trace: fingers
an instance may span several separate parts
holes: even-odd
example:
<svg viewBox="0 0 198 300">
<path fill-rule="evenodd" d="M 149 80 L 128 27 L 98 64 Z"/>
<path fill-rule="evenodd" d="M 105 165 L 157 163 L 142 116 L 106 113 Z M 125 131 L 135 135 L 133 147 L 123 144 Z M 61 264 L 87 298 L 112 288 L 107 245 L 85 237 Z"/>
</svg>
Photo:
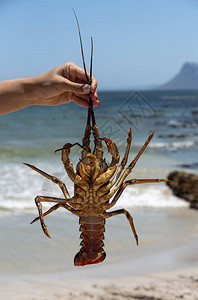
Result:
<svg viewBox="0 0 198 300">
<path fill-rule="evenodd" d="M 92 99 L 94 100 L 98 100 L 98 96 L 96 90 L 96 86 L 92 87 L 92 85 L 90 88 L 90 85 L 85 83 L 85 84 L 73 82 L 65 78 L 61 78 L 56 84 L 57 89 L 61 92 L 71 92 L 75 94 L 82 95 L 88 95 L 91 89 L 92 91 Z"/>
<path fill-rule="evenodd" d="M 89 106 L 89 95 L 87 94 L 75 94 L 72 92 L 62 92 L 58 95 L 54 96 L 47 99 L 42 105 L 49 105 L 51 106 L 63 104 L 72 102 L 72 101 L 83 107 L 85 107 Z M 93 106 L 99 106 L 100 104 L 100 103 L 93 94 L 92 96 L 92 100 Z"/>
<path fill-rule="evenodd" d="M 89 94 L 90 90 L 90 85 L 85 83 L 85 84 L 74 82 L 71 81 L 65 78 L 61 77 L 59 82 L 56 84 L 58 89 L 62 92 L 72 92 L 78 94 Z"/>
<path fill-rule="evenodd" d="M 89 99 L 87 95 L 79 95 L 73 94 L 72 97 L 71 101 L 72 101 L 79 105 L 83 107 L 87 107 L 89 104 Z M 99 102 L 96 98 L 95 100 L 92 96 L 92 100 L 93 106 L 99 106 L 100 104 L 100 100 Z"/>
<path fill-rule="evenodd" d="M 91 86 L 89 85 L 90 79 L 90 75 L 88 72 L 88 84 L 84 70 L 75 64 L 71 62 L 64 64 L 48 73 L 48 77 L 51 76 L 53 80 L 53 84 L 54 92 L 56 99 L 58 98 L 61 103 L 68 103 L 72 101 L 83 107 L 88 106 L 89 100 L 89 94 L 91 90 L 92 96 L 93 106 L 97 106 L 100 105 L 100 101 L 98 101 L 97 88 L 98 83 L 96 79 L 92 76 Z M 49 93 L 52 94 L 52 92 Z M 53 102 L 54 104 L 54 99 Z"/>
<path fill-rule="evenodd" d="M 85 100 L 77 96 L 75 97 L 74 97 L 72 101 L 79 105 L 79 106 L 83 107 L 87 107 L 88 106 L 88 102 Z"/>
<path fill-rule="evenodd" d="M 91 90 L 94 94 L 96 92 L 97 86 L 98 85 L 97 81 L 93 76 L 92 78 Z"/>
<path fill-rule="evenodd" d="M 71 62 L 64 64 L 56 69 L 57 75 L 59 75 L 63 78 L 69 81 L 65 82 L 67 81 L 64 82 L 68 84 L 68 91 L 71 91 L 75 93 L 83 94 L 87 94 L 91 91 L 90 90 L 94 93 L 96 92 L 97 86 L 98 84 L 96 79 L 92 76 L 92 79 L 91 88 L 87 82 L 86 76 L 84 70 L 75 64 Z M 90 75 L 91 74 L 87 73 L 88 77 L 88 81 L 90 81 Z"/>
<path fill-rule="evenodd" d="M 56 84 L 57 89 L 62 93 L 66 92 L 67 96 L 69 94 L 73 96 L 68 98 L 70 98 L 69 101 L 73 101 L 80 105 L 81 106 L 88 106 L 89 101 L 89 97 L 90 87 L 88 84 L 77 83 L 70 81 L 69 80 L 65 78 L 61 78 Z M 98 101 L 98 96 L 96 91 L 94 92 L 92 92 L 92 96 L 93 106 L 97 106 L 100 105 L 100 101 Z"/>
<path fill-rule="evenodd" d="M 77 80 L 81 80 L 83 82 L 87 82 L 87 81 L 84 69 L 80 68 L 80 67 L 73 63 L 68 63 L 71 64 L 72 64 L 74 71 L 75 69 L 76 75 Z M 98 84 L 96 79 L 92 76 L 91 91 L 94 92 L 96 91 L 97 87 Z M 90 75 L 91 74 L 87 73 L 88 79 L 90 82 Z"/>
</svg>

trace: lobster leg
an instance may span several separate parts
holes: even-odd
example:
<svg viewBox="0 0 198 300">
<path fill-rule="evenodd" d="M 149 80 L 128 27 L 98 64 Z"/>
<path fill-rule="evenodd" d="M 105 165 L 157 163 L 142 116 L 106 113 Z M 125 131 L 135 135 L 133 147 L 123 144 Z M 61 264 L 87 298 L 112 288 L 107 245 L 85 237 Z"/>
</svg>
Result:
<svg viewBox="0 0 198 300">
<path fill-rule="evenodd" d="M 70 197 L 69 193 L 65 185 L 61 180 L 54 176 L 52 176 L 41 170 L 32 165 L 25 163 L 23 163 L 27 166 L 31 168 L 42 175 L 43 176 L 55 183 L 58 184 L 61 189 L 63 193 L 66 198 L 67 199 L 71 198 Z"/>
<path fill-rule="evenodd" d="M 109 181 L 115 172 L 119 161 L 120 156 L 116 145 L 111 139 L 107 138 L 104 138 L 100 140 L 104 140 L 107 146 L 108 150 L 111 154 L 112 156 L 112 160 L 108 169 L 97 178 L 96 179 L 94 182 L 94 190 L 96 191 L 102 186 Z"/>
<path fill-rule="evenodd" d="M 43 212 L 43 217 L 51 213 L 56 210 L 60 207 L 62 207 L 62 203 L 59 203 L 53 206 L 48 210 L 44 213 Z M 40 217 L 36 217 L 30 224 L 32 224 L 40 219 Z"/>
<path fill-rule="evenodd" d="M 109 189 L 115 184 L 123 170 L 128 160 L 129 153 L 131 145 L 132 137 L 132 132 L 131 127 L 128 132 L 127 145 L 125 153 L 121 163 L 118 167 L 117 171 L 114 178 L 111 183 L 111 187 Z"/>
<path fill-rule="evenodd" d="M 112 156 L 112 160 L 109 166 L 110 167 L 117 165 L 117 162 L 118 164 L 120 157 L 120 153 L 119 155 L 118 149 L 115 143 L 109 138 L 105 138 L 107 137 L 103 138 L 100 140 L 104 140 L 107 146 L 108 150 L 108 152 L 110 152 Z"/>
<path fill-rule="evenodd" d="M 70 210 L 70 206 L 69 205 L 69 209 L 68 209 L 67 205 L 66 205 L 63 203 L 59 203 L 53 206 L 48 210 L 44 213 L 43 212 L 43 217 L 44 217 L 56 210 L 60 207 L 62 207 L 68 210 L 69 210 Z M 36 217 L 30 224 L 32 224 L 40 219 L 40 217 Z"/>
<path fill-rule="evenodd" d="M 114 206 L 120 197 L 124 190 L 128 185 L 132 185 L 146 183 L 157 183 L 169 181 L 166 179 L 130 179 L 132 180 L 128 180 L 122 183 L 121 187 L 119 189 L 111 202 L 112 203 L 105 203 L 102 205 L 102 209 L 109 209 Z M 106 201 L 110 200 L 109 199 L 108 193 L 106 198 L 106 196 L 101 197 Z"/>
<path fill-rule="evenodd" d="M 154 135 L 154 132 L 152 132 L 149 136 L 145 143 L 142 147 L 138 154 L 137 154 L 135 158 L 129 165 L 126 169 L 124 174 L 123 174 L 125 177 L 125 179 L 127 175 L 128 177 L 129 172 L 130 174 L 132 170 L 136 164 L 138 160 L 143 153 L 150 142 Z M 124 175 L 126 172 L 126 176 Z"/>
<path fill-rule="evenodd" d="M 85 190 L 89 188 L 89 187 L 88 183 L 84 180 L 83 180 L 81 176 L 80 176 L 74 172 L 73 166 L 69 159 L 70 149 L 72 145 L 71 144 L 67 144 L 63 147 L 62 152 L 62 161 L 64 165 L 66 171 L 68 175 L 73 182 L 78 185 Z"/>
<path fill-rule="evenodd" d="M 113 196 L 120 187 L 127 176 L 129 175 L 136 164 L 138 160 L 143 153 L 153 137 L 154 133 L 153 131 L 149 136 L 145 143 L 142 147 L 141 149 L 134 159 L 125 170 L 121 177 L 119 182 L 111 191 L 111 192 L 104 196 L 104 198 L 109 199 Z"/>
<path fill-rule="evenodd" d="M 130 149 L 132 137 L 132 134 L 131 127 L 128 132 L 127 145 L 125 153 L 121 163 L 118 167 L 117 169 L 114 177 L 113 180 L 103 187 L 98 190 L 98 192 L 101 196 L 102 195 L 108 192 L 113 186 L 117 181 L 125 166 L 128 160 L 128 157 Z"/>
<path fill-rule="evenodd" d="M 133 221 L 133 219 L 129 212 L 127 210 L 123 209 L 120 209 L 110 212 L 105 213 L 104 217 L 107 218 L 121 214 L 125 214 L 126 217 L 129 222 L 135 238 L 136 240 L 137 246 L 138 244 L 138 238 L 135 228 Z"/>
<path fill-rule="evenodd" d="M 62 205 L 67 209 L 74 214 L 78 215 L 77 211 L 68 205 L 67 204 L 68 199 L 64 199 L 52 197 L 42 196 L 38 196 L 35 198 L 35 202 L 38 209 L 40 222 L 41 222 L 41 226 L 45 235 L 50 238 L 52 238 L 51 237 L 47 229 L 47 227 L 44 221 L 43 210 L 42 211 L 42 206 L 41 202 L 57 202 L 61 205 Z"/>
</svg>

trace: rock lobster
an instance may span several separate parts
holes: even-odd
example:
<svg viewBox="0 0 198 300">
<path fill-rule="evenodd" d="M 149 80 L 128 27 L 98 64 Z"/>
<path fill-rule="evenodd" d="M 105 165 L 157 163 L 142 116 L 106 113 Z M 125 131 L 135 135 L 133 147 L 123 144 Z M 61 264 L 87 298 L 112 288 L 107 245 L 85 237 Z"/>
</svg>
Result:
<svg viewBox="0 0 198 300">
<path fill-rule="evenodd" d="M 65 198 L 59 198 L 43 196 L 36 196 L 35 201 L 40 216 L 36 218 L 30 223 L 40 220 L 42 229 L 45 235 L 50 238 L 50 235 L 45 224 L 44 217 L 61 207 L 66 209 L 75 215 L 79 217 L 80 229 L 81 233 L 80 237 L 82 240 L 80 244 L 81 248 L 74 258 L 74 265 L 77 266 L 100 263 L 105 259 L 106 254 L 103 248 L 104 244 L 103 242 L 105 227 L 105 221 L 107 218 L 121 214 L 124 214 L 129 222 L 137 244 L 138 246 L 138 237 L 134 226 L 133 219 L 129 212 L 124 209 L 120 209 L 108 212 L 106 211 L 114 206 L 127 186 L 136 184 L 168 181 L 165 179 L 135 179 L 125 180 L 135 166 L 140 157 L 153 137 L 154 133 L 151 133 L 139 152 L 130 164 L 125 168 L 127 162 L 131 144 L 132 136 L 132 132 L 129 128 L 125 154 L 120 164 L 119 163 L 120 156 L 116 144 L 108 137 L 101 138 L 96 124 L 92 102 L 92 94 L 90 91 L 89 96 L 89 105 L 88 110 L 87 123 L 84 136 L 82 140 L 82 146 L 78 143 L 72 144 L 68 143 L 56 151 L 62 151 L 62 161 L 65 169 L 69 177 L 74 183 L 74 196 L 70 197 L 69 193 L 65 184 L 59 179 L 46 173 L 32 165 L 25 163 L 26 165 L 50 180 L 54 183 L 59 185 Z M 84 69 L 88 84 L 91 85 L 92 75 L 93 41 L 91 37 L 91 52 L 90 77 L 88 78 L 84 57 L 80 29 L 77 17 L 74 11 L 77 23 L 80 41 Z M 81 154 L 81 158 L 76 167 L 76 173 L 69 158 L 70 150 L 75 144 L 82 148 Z M 103 157 L 102 141 L 104 141 L 112 157 L 111 161 L 108 165 Z M 44 213 L 42 207 L 42 202 L 50 202 L 57 203 Z M 95 148 L 91 152 L 90 143 L 90 139 L 92 133 L 93 134 Z"/>
</svg>

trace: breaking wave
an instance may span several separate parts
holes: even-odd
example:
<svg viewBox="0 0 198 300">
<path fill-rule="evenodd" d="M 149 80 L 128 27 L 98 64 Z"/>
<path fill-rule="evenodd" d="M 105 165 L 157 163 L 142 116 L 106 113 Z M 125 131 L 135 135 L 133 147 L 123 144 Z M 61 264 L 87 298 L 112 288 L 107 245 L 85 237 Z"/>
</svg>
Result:
<svg viewBox="0 0 198 300">
<path fill-rule="evenodd" d="M 2 164 L 0 172 L 1 181 L 0 182 L 0 210 L 24 210 L 35 209 L 34 199 L 37 195 L 41 195 L 59 197 L 63 197 L 62 192 L 58 186 L 27 167 L 28 166 L 11 163 L 9 164 Z M 182 201 L 172 195 L 170 189 L 163 183 L 158 184 L 150 184 L 131 186 L 126 188 L 116 205 L 116 206 L 128 207 L 176 207 L 187 206 L 186 202 Z M 35 165 L 48 173 L 56 176 L 65 182 L 71 195 L 73 195 L 73 184 L 65 173 L 62 165 L 57 166 L 57 164 L 51 163 L 52 164 L 38 163 Z M 45 207 L 49 207 L 51 203 L 45 205 Z"/>
</svg>

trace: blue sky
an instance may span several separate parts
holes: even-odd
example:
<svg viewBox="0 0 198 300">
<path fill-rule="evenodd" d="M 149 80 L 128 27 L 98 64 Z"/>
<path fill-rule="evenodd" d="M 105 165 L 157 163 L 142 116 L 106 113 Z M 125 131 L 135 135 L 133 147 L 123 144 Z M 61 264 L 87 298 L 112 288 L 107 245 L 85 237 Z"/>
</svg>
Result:
<svg viewBox="0 0 198 300">
<path fill-rule="evenodd" d="M 99 83 L 99 89 L 128 89 L 139 86 L 146 86 L 162 84 L 178 72 L 184 62 L 198 62 L 198 0 L 133 0 L 113 1 L 103 0 L 99 1 L 77 0 L 32 0 L 9 0 L 0 2 L 0 26 L 1 36 L 0 59 L 0 80 L 39 75 L 67 61 L 72 61 L 82 66 L 78 34 L 74 16 L 72 10 L 74 8 L 79 18 L 87 62 L 89 62 L 90 54 L 90 35 L 94 40 L 94 75 Z"/>
</svg>

